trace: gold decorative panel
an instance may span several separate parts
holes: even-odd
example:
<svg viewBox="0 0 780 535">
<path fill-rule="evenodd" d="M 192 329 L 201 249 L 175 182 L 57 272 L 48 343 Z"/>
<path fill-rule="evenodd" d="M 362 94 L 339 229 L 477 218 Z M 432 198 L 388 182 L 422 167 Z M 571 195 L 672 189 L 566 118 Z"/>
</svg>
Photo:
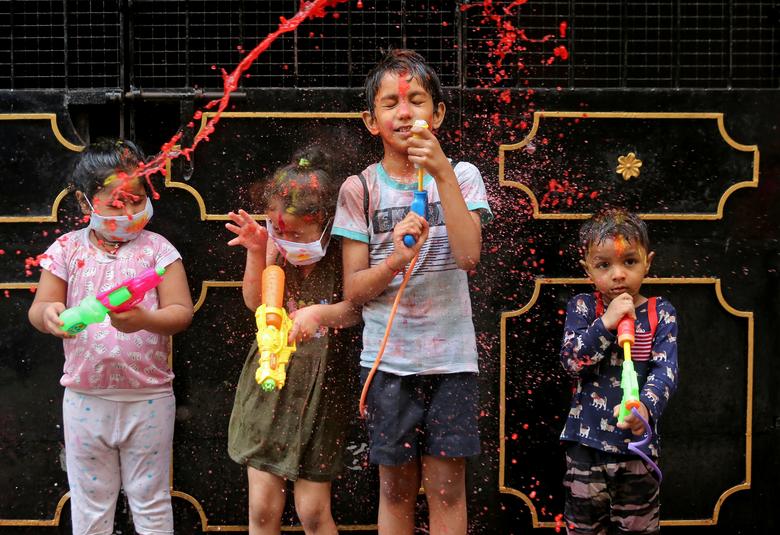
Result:
<svg viewBox="0 0 780 535">
<path fill-rule="evenodd" d="M 738 143 L 727 134 L 722 113 L 669 112 L 661 113 L 536 111 L 530 132 L 521 142 L 499 146 L 499 181 L 501 185 L 519 189 L 527 194 L 535 219 L 585 219 L 604 202 L 623 205 L 648 220 L 714 220 L 722 218 L 727 199 L 739 189 L 759 186 L 759 151 L 757 146 Z M 615 176 L 618 158 L 629 158 L 629 153 L 634 155 L 629 166 L 620 165 Z M 642 180 L 623 180 L 638 175 L 641 165 Z"/>
</svg>

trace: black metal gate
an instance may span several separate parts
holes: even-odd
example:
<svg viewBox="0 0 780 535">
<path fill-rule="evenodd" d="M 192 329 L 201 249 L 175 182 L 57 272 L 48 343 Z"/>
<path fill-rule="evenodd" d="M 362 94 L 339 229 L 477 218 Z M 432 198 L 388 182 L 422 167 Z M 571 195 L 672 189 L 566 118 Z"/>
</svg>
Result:
<svg viewBox="0 0 780 535">
<path fill-rule="evenodd" d="M 249 205 L 247 188 L 282 162 L 305 139 L 338 147 L 344 177 L 377 158 L 379 148 L 360 124 L 362 78 L 387 47 L 414 47 L 434 65 L 448 91 L 448 115 L 440 137 L 448 153 L 477 164 L 485 178 L 497 220 L 486 229 L 483 261 L 471 280 L 481 359 L 483 455 L 469 465 L 469 510 L 474 533 L 521 533 L 554 528 L 561 509 L 562 454 L 558 441 L 570 386 L 557 361 L 562 303 L 583 285 L 573 238 L 580 220 L 605 201 L 625 204 L 647 218 L 657 256 L 647 291 L 669 296 L 680 314 L 681 385 L 664 422 L 662 513 L 665 533 L 772 533 L 777 525 L 771 510 L 777 493 L 778 371 L 773 361 L 777 339 L 780 144 L 776 129 L 780 108 L 779 8 L 775 2 L 720 0 L 633 2 L 625 0 L 534 0 L 512 7 L 513 2 L 471 2 L 350 0 L 279 39 L 251 68 L 209 143 L 201 145 L 191 163 L 173 162 L 167 179 L 162 180 L 153 228 L 167 236 L 183 254 L 197 310 L 192 328 L 173 339 L 178 407 L 172 478 L 177 529 L 182 533 L 246 529 L 246 476 L 225 454 L 225 439 L 234 386 L 253 332 L 251 318 L 241 314 L 241 254 L 226 247 L 225 212 Z M 152 154 L 181 127 L 186 145 L 198 129 L 185 128 L 196 110 L 221 93 L 221 69 L 231 70 L 252 47 L 298 9 L 298 0 L 157 0 L 89 1 L 1 0 L 0 5 L 0 155 L 4 172 L 0 200 L 0 420 L 0 533 L 68 532 L 67 482 L 61 464 L 61 346 L 30 328 L 26 316 L 37 275 L 34 260 L 56 236 L 77 226 L 74 206 L 62 192 L 64 177 L 81 146 L 102 135 L 131 137 Z M 334 514 L 343 530 L 372 531 L 376 512 L 376 474 L 365 466 L 365 436 L 357 425 L 346 448 L 348 470 L 334 486 Z M 631 152 L 644 162 L 639 176 L 627 180 L 615 172 L 617 158 Z M 126 509 L 120 502 L 117 528 L 126 534 L 132 530 Z M 299 530 L 291 506 L 284 515 L 290 530 Z"/>
</svg>

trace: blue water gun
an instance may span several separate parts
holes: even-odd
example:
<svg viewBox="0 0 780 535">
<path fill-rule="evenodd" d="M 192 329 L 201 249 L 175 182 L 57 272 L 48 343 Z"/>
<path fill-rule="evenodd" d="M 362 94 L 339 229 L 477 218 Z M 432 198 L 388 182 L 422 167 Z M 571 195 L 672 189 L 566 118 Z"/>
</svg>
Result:
<svg viewBox="0 0 780 535">
<path fill-rule="evenodd" d="M 428 200 L 427 195 L 427 191 L 424 190 L 423 185 L 424 169 L 421 167 L 416 165 L 417 169 L 417 175 L 418 189 L 414 193 L 414 197 L 409 210 L 425 218 L 426 216 Z M 404 245 L 407 247 L 412 247 L 416 242 L 415 238 L 412 235 L 406 234 L 403 239 Z M 414 127 L 428 128 L 429 126 L 425 120 L 419 119 L 414 121 Z"/>
</svg>

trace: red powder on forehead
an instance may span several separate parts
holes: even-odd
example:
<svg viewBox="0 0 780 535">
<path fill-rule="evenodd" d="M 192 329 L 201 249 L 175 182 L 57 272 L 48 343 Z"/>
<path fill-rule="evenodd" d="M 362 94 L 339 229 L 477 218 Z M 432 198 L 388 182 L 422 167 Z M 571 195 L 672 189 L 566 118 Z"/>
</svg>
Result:
<svg viewBox="0 0 780 535">
<path fill-rule="evenodd" d="M 617 255 L 622 256 L 626 250 L 629 244 L 627 240 L 621 235 L 617 235 L 614 239 L 615 249 Z"/>
<path fill-rule="evenodd" d="M 410 87 L 409 80 L 407 80 L 408 74 L 407 72 L 399 73 L 398 90 L 400 99 L 404 99 L 408 93 Z"/>
<path fill-rule="evenodd" d="M 277 217 L 277 226 L 278 226 L 281 233 L 285 232 L 285 225 L 282 216 L 281 212 Z"/>
</svg>

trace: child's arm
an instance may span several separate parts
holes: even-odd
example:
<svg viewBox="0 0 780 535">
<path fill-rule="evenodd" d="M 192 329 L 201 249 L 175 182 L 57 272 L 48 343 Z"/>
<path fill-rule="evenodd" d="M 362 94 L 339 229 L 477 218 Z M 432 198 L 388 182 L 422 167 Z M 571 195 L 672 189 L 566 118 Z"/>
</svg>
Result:
<svg viewBox="0 0 780 535">
<path fill-rule="evenodd" d="M 112 325 L 119 331 L 128 333 L 137 331 L 142 329 L 162 335 L 172 335 L 182 331 L 190 325 L 193 315 L 193 305 L 184 269 L 181 260 L 177 260 L 166 267 L 165 275 L 157 288 L 159 303 L 158 310 L 151 310 L 140 307 L 135 307 L 124 312 L 116 313 L 109 312 Z"/>
<path fill-rule="evenodd" d="M 677 340 L 678 333 L 675 309 L 669 302 L 658 298 L 658 323 L 652 349 L 650 366 L 647 379 L 640 392 L 640 400 L 647 407 L 650 418 L 654 421 L 658 421 L 670 398 L 676 390 L 678 378 Z"/>
<path fill-rule="evenodd" d="M 397 274 L 404 269 L 418 252 L 428 237 L 429 227 L 426 219 L 410 211 L 405 218 L 395 226 L 393 233 L 394 250 L 385 260 L 369 268 L 369 253 L 368 244 L 356 240 L 344 239 L 342 245 L 344 281 L 344 295 L 345 299 L 359 306 L 373 299 L 384 291 Z M 415 239 L 415 243 L 411 248 L 404 246 L 403 237 L 408 234 L 412 235 Z"/>
<path fill-rule="evenodd" d="M 53 335 L 62 338 L 71 338 L 72 336 L 61 330 L 62 323 L 59 319 L 59 314 L 66 309 L 67 291 L 67 282 L 44 269 L 41 273 L 34 300 L 28 312 L 28 317 L 32 325 L 41 332 Z"/>
<path fill-rule="evenodd" d="M 560 357 L 563 366 L 568 372 L 579 373 L 583 370 L 600 362 L 605 356 L 606 352 L 615 340 L 615 334 L 604 326 L 603 317 L 593 319 L 595 315 L 595 306 L 590 298 L 586 298 L 585 294 L 581 294 L 568 301 L 562 347 Z"/>
<path fill-rule="evenodd" d="M 242 287 L 242 293 L 246 307 L 253 312 L 261 305 L 261 275 L 267 264 L 266 258 L 268 238 L 267 230 L 259 224 L 244 210 L 240 210 L 237 214 L 229 211 L 228 217 L 236 224 L 226 223 L 225 227 L 237 236 L 228 242 L 229 246 L 242 245 L 247 249 L 247 255 Z"/>
<path fill-rule="evenodd" d="M 479 262 L 482 247 L 481 226 L 479 214 L 468 209 L 453 168 L 433 133 L 428 128 L 413 127 L 412 132 L 415 136 L 409 139 L 409 160 L 425 169 L 435 179 L 445 217 L 445 223 L 453 256 L 458 267 L 464 270 L 474 269 Z"/>
<path fill-rule="evenodd" d="M 291 314 L 293 325 L 288 338 L 288 343 L 305 341 L 313 336 L 321 326 L 332 328 L 343 328 L 355 325 L 361 320 L 360 308 L 347 301 L 342 301 L 335 304 L 316 304 L 299 309 Z"/>
</svg>

